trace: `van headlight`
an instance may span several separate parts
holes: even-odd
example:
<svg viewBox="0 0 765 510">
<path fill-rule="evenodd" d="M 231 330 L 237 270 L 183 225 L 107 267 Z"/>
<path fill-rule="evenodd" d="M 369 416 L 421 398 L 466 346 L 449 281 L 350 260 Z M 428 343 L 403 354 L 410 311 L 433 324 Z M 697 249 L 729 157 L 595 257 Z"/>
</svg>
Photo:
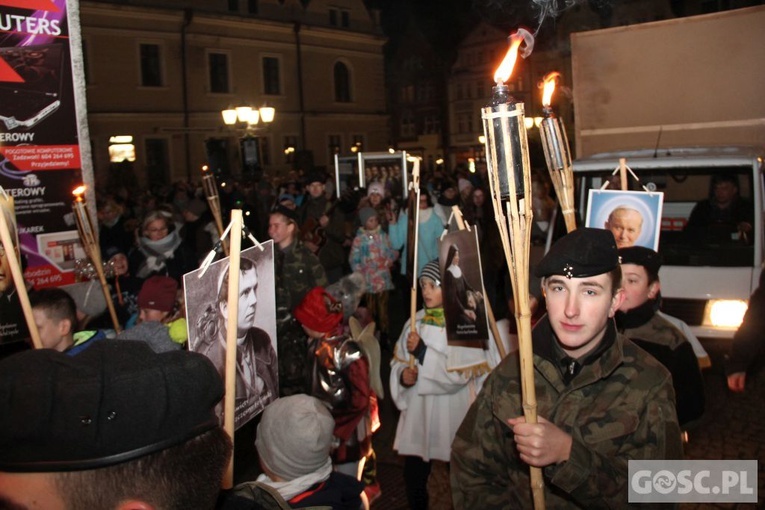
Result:
<svg viewBox="0 0 765 510">
<path fill-rule="evenodd" d="M 742 321 L 748 305 L 747 301 L 743 300 L 736 300 L 714 299 L 708 301 L 705 308 L 704 317 L 702 325 L 704 326 L 728 329 L 738 329 Z"/>
</svg>

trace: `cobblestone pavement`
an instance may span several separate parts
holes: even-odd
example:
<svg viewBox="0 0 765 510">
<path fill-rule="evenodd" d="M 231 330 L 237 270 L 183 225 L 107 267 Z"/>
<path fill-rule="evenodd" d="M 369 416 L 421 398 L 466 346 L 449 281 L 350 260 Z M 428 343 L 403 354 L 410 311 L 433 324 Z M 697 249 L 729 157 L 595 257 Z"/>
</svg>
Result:
<svg viewBox="0 0 765 510">
<path fill-rule="evenodd" d="M 753 459 L 759 461 L 758 484 L 759 504 L 680 504 L 680 510 L 765 508 L 765 370 L 760 370 L 748 378 L 746 391 L 741 395 L 728 392 L 722 365 L 723 356 L 728 346 L 727 341 L 703 341 L 712 358 L 713 366 L 704 373 L 707 401 L 705 414 L 697 426 L 689 432 L 689 440 L 685 447 L 686 459 Z M 390 400 L 381 401 L 382 426 L 375 437 L 375 447 L 378 457 L 378 475 L 382 489 L 382 495 L 373 505 L 374 510 L 403 510 L 408 508 L 404 491 L 401 460 L 392 449 L 398 413 Z M 451 508 L 448 485 L 448 473 L 446 464 L 438 463 L 434 466 L 429 486 L 431 501 L 430 507 L 434 510 L 447 510 Z M 387 385 L 388 374 L 385 369 L 382 374 Z"/>
</svg>

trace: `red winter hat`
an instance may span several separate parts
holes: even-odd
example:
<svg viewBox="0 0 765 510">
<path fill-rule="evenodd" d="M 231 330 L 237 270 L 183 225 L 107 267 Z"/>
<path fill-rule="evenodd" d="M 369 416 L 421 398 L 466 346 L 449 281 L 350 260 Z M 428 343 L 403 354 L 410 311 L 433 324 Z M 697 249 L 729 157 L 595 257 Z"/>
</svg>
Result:
<svg viewBox="0 0 765 510">
<path fill-rule="evenodd" d="M 324 333 L 328 333 L 334 330 L 343 318 L 342 304 L 334 299 L 323 287 L 315 287 L 309 291 L 301 302 L 294 310 L 294 316 L 301 324 L 317 332 Z"/>
<path fill-rule="evenodd" d="M 144 282 L 138 295 L 137 300 L 139 308 L 149 309 L 170 312 L 174 309 L 178 284 L 174 278 L 156 275 L 149 278 Z"/>
</svg>

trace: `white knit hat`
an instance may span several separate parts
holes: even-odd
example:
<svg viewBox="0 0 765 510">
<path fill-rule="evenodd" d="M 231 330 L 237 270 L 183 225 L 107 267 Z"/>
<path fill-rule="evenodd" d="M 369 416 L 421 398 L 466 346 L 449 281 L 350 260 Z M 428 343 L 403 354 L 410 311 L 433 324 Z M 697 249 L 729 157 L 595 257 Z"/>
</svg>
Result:
<svg viewBox="0 0 765 510">
<path fill-rule="evenodd" d="M 277 399 L 264 410 L 261 421 L 257 429 L 255 445 L 261 461 L 267 469 L 280 478 L 289 481 L 317 471 L 327 462 L 332 444 L 335 422 L 327 408 L 316 398 L 303 394 L 299 394 Z"/>
<path fill-rule="evenodd" d="M 367 190 L 367 194 L 368 196 L 374 193 L 384 196 L 385 194 L 385 190 L 383 185 L 380 181 L 376 181 L 369 184 Z"/>
</svg>

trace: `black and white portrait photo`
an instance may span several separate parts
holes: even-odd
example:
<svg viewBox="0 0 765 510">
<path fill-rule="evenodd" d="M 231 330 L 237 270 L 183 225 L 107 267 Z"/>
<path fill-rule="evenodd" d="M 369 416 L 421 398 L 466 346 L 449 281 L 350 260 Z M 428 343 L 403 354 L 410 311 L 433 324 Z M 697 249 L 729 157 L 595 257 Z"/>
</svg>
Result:
<svg viewBox="0 0 765 510">
<path fill-rule="evenodd" d="M 239 289 L 236 342 L 237 348 L 236 367 L 235 428 L 239 428 L 264 409 L 266 405 L 278 397 L 278 368 L 276 344 L 275 295 L 273 241 L 262 243 L 263 249 L 253 247 L 241 252 L 239 275 Z M 184 275 L 190 350 L 203 354 L 212 360 L 224 379 L 226 349 L 227 323 L 229 315 L 228 296 L 229 280 L 232 276 L 229 271 L 229 259 L 226 258 L 211 265 L 200 279 L 201 269 Z"/>
</svg>

